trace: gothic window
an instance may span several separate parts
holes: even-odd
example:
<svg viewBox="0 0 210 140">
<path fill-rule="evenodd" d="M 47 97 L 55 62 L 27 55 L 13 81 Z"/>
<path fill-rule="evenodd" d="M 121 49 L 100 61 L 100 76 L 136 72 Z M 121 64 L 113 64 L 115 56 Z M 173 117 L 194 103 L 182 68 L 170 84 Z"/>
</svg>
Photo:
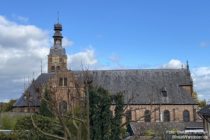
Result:
<svg viewBox="0 0 210 140">
<path fill-rule="evenodd" d="M 49 58 L 49 62 L 52 62 L 52 58 Z"/>
<path fill-rule="evenodd" d="M 151 112 L 148 110 L 147 109 L 144 113 L 144 121 L 147 122 L 151 122 Z"/>
<path fill-rule="evenodd" d="M 184 110 L 183 113 L 183 121 L 185 122 L 189 122 L 190 120 L 190 114 L 188 110 Z"/>
<path fill-rule="evenodd" d="M 59 61 L 62 62 L 62 58 L 60 58 Z"/>
<path fill-rule="evenodd" d="M 62 76 L 60 79 L 59 77 L 59 86 L 67 86 L 67 82 L 68 82 L 66 77 L 63 78 Z"/>
<path fill-rule="evenodd" d="M 169 122 L 170 120 L 170 112 L 167 110 L 165 110 L 163 116 L 164 114 L 163 118 L 164 116 L 164 122 Z"/>
<path fill-rule="evenodd" d="M 176 121 L 176 113 L 174 108 L 173 111 L 173 121 Z"/>
<path fill-rule="evenodd" d="M 54 71 L 55 71 L 55 66 L 51 66 L 51 70 Z"/>
<path fill-rule="evenodd" d="M 64 113 L 67 112 L 67 102 L 65 101 L 63 101 L 59 103 L 59 109 L 60 113 Z"/>
</svg>

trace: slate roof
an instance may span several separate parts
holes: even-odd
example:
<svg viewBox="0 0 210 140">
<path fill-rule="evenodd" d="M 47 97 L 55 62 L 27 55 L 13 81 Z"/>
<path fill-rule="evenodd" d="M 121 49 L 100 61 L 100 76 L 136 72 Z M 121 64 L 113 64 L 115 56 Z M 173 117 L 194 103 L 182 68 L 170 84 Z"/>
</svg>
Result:
<svg viewBox="0 0 210 140">
<path fill-rule="evenodd" d="M 191 128 L 192 130 L 192 128 L 203 129 L 203 122 L 130 122 L 130 124 L 131 130 L 134 135 L 139 135 L 139 136 L 144 134 L 145 132 L 145 131 L 153 129 L 153 130 L 158 131 L 163 131 L 165 127 L 165 130 L 171 130 L 175 128 L 178 130 L 183 131 L 187 129 L 187 128 Z"/>
<path fill-rule="evenodd" d="M 51 77 L 55 74 L 51 73 L 44 73 L 46 74 L 41 74 L 36 80 L 32 82 L 32 84 L 28 87 L 27 92 L 24 93 L 16 102 L 13 106 L 17 107 L 21 107 L 30 106 L 28 105 L 33 106 L 39 106 L 40 104 L 39 96 L 37 92 L 37 87 L 39 87 L 43 85 L 44 84 L 46 84 L 50 77 Z M 28 93 L 27 95 L 25 94 Z"/>
<path fill-rule="evenodd" d="M 207 106 L 198 111 L 198 115 L 199 114 L 203 116 L 207 116 L 210 117 L 210 105 L 207 105 Z"/>
<path fill-rule="evenodd" d="M 195 104 L 192 98 L 180 85 L 193 85 L 190 73 L 187 69 L 140 69 L 142 70 L 136 69 L 138 70 L 100 70 L 90 71 L 90 77 L 92 78 L 94 86 L 100 86 L 107 90 L 113 94 L 121 91 L 125 93 L 124 98 L 125 96 L 125 102 L 128 102 L 128 100 L 132 100 L 128 103 L 133 104 L 152 104 L 150 103 L 157 104 Z M 167 92 L 167 96 L 165 99 L 162 94 L 163 87 Z M 75 72 L 78 76 L 81 80 L 81 72 Z"/>
<path fill-rule="evenodd" d="M 127 103 L 131 98 L 130 104 L 152 104 L 150 103 L 157 104 L 196 104 L 190 95 L 184 89 L 179 86 L 182 85 L 192 85 L 192 80 L 189 71 L 186 69 L 145 69 L 141 70 L 93 70 L 88 72 L 90 76 L 93 81 L 93 86 L 100 86 L 107 90 L 112 94 L 119 92 L 124 92 L 125 102 Z M 42 83 L 46 82 L 54 73 L 48 73 L 46 74 L 42 74 L 35 80 L 34 84 L 42 85 Z M 83 81 L 84 78 L 83 75 L 84 72 L 80 71 L 70 71 L 73 72 L 79 81 Z M 23 106 L 27 105 L 24 99 L 24 94 L 16 103 L 14 106 Z M 36 91 L 32 85 L 28 89 L 33 97 L 33 99 L 38 99 Z M 167 92 L 167 97 L 163 97 L 162 92 L 164 88 Z M 39 101 L 33 101 L 32 105 L 39 106 Z"/>
</svg>

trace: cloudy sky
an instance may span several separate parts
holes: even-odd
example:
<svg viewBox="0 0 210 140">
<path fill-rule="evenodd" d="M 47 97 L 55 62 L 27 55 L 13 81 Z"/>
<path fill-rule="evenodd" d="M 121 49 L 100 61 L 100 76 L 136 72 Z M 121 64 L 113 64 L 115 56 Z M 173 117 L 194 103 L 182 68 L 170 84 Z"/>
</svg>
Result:
<svg viewBox="0 0 210 140">
<path fill-rule="evenodd" d="M 17 1 L 7 0 L 2 0 L 0 6 L 0 82 L 0 101 L 5 101 L 18 98 L 31 80 L 41 73 L 41 60 L 43 64 L 43 71 L 46 72 L 47 56 L 52 45 L 53 24 L 57 22 L 58 12 L 59 10 L 59 20 L 63 25 L 64 45 L 68 54 L 68 68 L 73 69 L 81 69 L 81 64 L 85 65 L 90 69 L 123 69 L 166 68 L 179 68 L 184 67 L 188 59 L 194 83 L 194 89 L 202 99 L 210 99 L 210 7 L 209 9 L 210 1 L 206 0 L 200 1 L 194 0 L 178 0 L 174 1 L 162 0 L 149 0 L 145 1 L 135 0 L 91 0 L 87 1 L 77 0 L 61 0 L 57 1 L 47 0 L 21 0 Z"/>
</svg>

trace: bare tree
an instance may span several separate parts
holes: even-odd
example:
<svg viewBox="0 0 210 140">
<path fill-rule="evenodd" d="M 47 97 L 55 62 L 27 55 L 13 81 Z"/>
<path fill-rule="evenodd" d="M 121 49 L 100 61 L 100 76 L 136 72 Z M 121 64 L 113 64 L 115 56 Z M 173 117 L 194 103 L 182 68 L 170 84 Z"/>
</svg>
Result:
<svg viewBox="0 0 210 140">
<path fill-rule="evenodd" d="M 80 83 L 76 81 L 75 77 L 71 77 L 73 81 L 71 86 L 67 87 L 65 94 L 61 94 L 61 90 L 63 90 L 63 86 L 61 89 L 58 85 L 59 85 L 59 75 L 58 73 L 49 80 L 47 85 L 42 85 L 42 89 L 39 93 L 42 101 L 43 100 L 46 102 L 50 112 L 52 113 L 55 119 L 60 123 L 57 124 L 61 129 L 62 127 L 63 136 L 58 135 L 49 133 L 45 131 L 38 127 L 34 118 L 34 114 L 31 114 L 31 118 L 33 126 L 37 131 L 46 136 L 49 137 L 62 140 L 80 140 L 84 139 L 83 133 L 84 129 L 81 129 L 85 127 L 86 131 L 87 131 L 87 135 L 85 139 L 89 139 L 90 134 L 89 133 L 89 109 L 88 84 L 90 84 L 90 79 L 88 79 L 88 72 L 83 72 L 84 82 L 85 83 Z M 62 110 L 62 104 L 60 104 L 64 98 L 64 95 L 67 102 L 68 102 L 67 107 L 68 105 L 67 110 Z M 67 123 L 65 123 L 69 121 L 71 121 L 76 131 L 72 132 L 72 129 L 69 128 Z M 45 98 L 44 93 L 44 92 L 47 89 L 51 99 L 49 100 Z M 79 111 L 75 110 L 76 108 L 80 108 L 81 110 Z M 29 101 L 30 103 L 30 98 L 28 96 L 28 103 Z M 29 111 L 31 107 L 32 108 L 29 103 Z M 41 87 L 37 87 L 35 88 L 39 88 Z"/>
</svg>

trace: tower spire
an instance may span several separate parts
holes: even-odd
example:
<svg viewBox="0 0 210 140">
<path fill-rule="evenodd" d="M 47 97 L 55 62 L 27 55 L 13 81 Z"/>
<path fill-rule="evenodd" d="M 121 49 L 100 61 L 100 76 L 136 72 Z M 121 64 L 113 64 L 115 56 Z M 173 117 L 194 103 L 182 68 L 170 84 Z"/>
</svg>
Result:
<svg viewBox="0 0 210 140">
<path fill-rule="evenodd" d="M 55 72 L 60 71 L 67 70 L 67 57 L 66 53 L 65 48 L 62 47 L 62 37 L 63 39 L 62 32 L 62 25 L 61 23 L 56 23 L 55 25 L 54 23 L 54 36 L 53 34 L 54 43 L 50 50 L 50 52 L 48 56 L 48 72 Z M 58 22 L 59 22 L 59 14 L 58 16 Z"/>
<path fill-rule="evenodd" d="M 60 17 L 59 11 L 57 11 L 57 23 L 59 23 Z"/>
<path fill-rule="evenodd" d="M 59 23 L 56 23 L 54 26 L 54 31 L 55 31 L 53 36 L 54 40 L 54 47 L 57 48 L 62 48 L 62 39 L 63 37 L 61 32 L 62 30 L 62 25 Z M 58 22 L 59 22 L 59 16 L 58 18 Z"/>
<path fill-rule="evenodd" d="M 186 69 L 189 70 L 189 63 L 187 59 L 186 65 Z"/>
</svg>

